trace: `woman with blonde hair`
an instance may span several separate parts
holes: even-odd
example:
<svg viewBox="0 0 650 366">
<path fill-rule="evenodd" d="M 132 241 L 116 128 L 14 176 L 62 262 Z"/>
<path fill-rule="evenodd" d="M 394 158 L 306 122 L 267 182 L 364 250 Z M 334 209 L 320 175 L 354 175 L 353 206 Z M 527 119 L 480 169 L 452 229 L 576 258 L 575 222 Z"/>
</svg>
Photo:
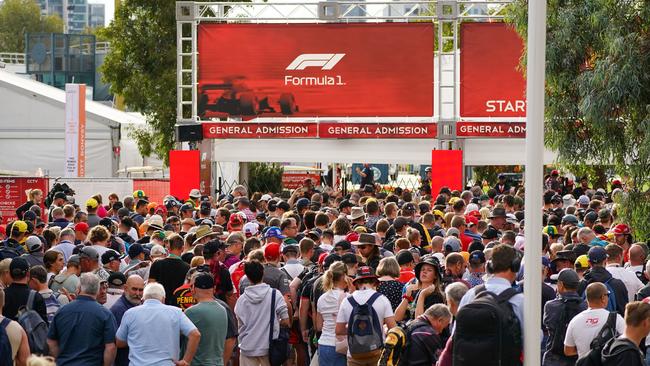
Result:
<svg viewBox="0 0 650 366">
<path fill-rule="evenodd" d="M 43 199 L 43 191 L 40 189 L 27 189 L 25 192 L 27 196 L 27 201 L 16 209 L 16 214 L 18 218 L 22 220 L 25 212 L 29 210 L 32 206 L 36 205 L 40 205 Z"/>
<path fill-rule="evenodd" d="M 319 366 L 345 366 L 347 362 L 346 355 L 336 351 L 337 338 L 335 332 L 336 320 L 341 302 L 346 298 L 346 290 L 352 288 L 351 282 L 347 276 L 347 268 L 345 264 L 341 262 L 334 262 L 323 275 L 322 286 L 326 292 L 318 299 L 315 327 L 317 331 L 321 331 L 321 336 L 318 341 Z"/>
<path fill-rule="evenodd" d="M 407 285 L 401 302 L 395 311 L 395 320 L 398 322 L 414 319 L 423 314 L 426 309 L 437 303 L 444 303 L 445 299 L 441 289 L 441 284 L 442 270 L 438 259 L 432 255 L 429 254 L 424 256 L 414 269 L 416 282 Z"/>
</svg>

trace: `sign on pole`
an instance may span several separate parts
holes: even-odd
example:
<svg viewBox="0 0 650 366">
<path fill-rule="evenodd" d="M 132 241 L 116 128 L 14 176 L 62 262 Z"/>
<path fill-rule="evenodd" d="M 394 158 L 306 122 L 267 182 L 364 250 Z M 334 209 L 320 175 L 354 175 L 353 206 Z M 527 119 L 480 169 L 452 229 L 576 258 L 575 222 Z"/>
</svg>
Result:
<svg viewBox="0 0 650 366">
<path fill-rule="evenodd" d="M 66 84 L 65 90 L 66 94 L 65 117 L 65 160 L 64 175 L 66 178 L 85 177 L 85 139 L 86 117 L 85 106 L 86 84 Z"/>
</svg>

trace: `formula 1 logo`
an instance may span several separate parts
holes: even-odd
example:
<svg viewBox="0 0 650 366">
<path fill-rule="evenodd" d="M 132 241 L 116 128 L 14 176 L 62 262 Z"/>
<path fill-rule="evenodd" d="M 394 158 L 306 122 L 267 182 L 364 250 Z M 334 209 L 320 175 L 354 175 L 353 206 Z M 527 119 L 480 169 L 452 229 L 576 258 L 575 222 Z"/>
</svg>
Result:
<svg viewBox="0 0 650 366">
<path fill-rule="evenodd" d="M 337 53 L 333 54 L 302 54 L 295 58 L 286 68 L 286 70 L 303 70 L 308 67 L 321 67 L 321 70 L 330 70 L 346 55 L 343 53 Z"/>
</svg>

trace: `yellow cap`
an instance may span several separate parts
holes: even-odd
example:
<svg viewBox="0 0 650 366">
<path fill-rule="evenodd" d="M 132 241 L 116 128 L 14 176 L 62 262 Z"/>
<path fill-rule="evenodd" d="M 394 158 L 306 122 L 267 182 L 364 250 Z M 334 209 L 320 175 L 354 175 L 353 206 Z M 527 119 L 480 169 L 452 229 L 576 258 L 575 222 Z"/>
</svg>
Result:
<svg viewBox="0 0 650 366">
<path fill-rule="evenodd" d="M 580 255 L 576 260 L 574 265 L 576 269 L 587 269 L 589 268 L 589 264 L 588 257 L 587 255 Z"/>
<path fill-rule="evenodd" d="M 18 220 L 14 222 L 10 231 L 17 230 L 21 233 L 25 233 L 26 232 L 28 227 L 26 222 L 21 220 Z"/>
<path fill-rule="evenodd" d="M 458 197 L 451 197 L 449 201 L 449 205 L 453 205 L 460 200 L 462 199 Z"/>
<path fill-rule="evenodd" d="M 445 214 L 442 211 L 438 210 L 433 210 L 433 215 L 441 218 L 444 218 Z"/>
<path fill-rule="evenodd" d="M 95 208 L 97 208 L 99 204 L 98 204 L 97 200 L 93 198 L 89 198 L 86 202 L 86 207 Z"/>
</svg>

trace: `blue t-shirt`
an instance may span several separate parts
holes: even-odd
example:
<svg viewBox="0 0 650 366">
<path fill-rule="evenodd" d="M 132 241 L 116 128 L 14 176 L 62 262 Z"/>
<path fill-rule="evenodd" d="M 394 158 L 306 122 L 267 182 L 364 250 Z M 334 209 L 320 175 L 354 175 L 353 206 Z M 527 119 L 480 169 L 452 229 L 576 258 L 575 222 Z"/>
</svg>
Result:
<svg viewBox="0 0 650 366">
<path fill-rule="evenodd" d="M 48 338 L 59 342 L 59 353 L 56 360 L 56 365 L 77 365 L 81 366 L 92 365 L 102 365 L 105 344 L 114 342 L 116 329 L 115 319 L 109 310 L 105 308 L 90 297 L 84 296 L 78 296 L 76 300 L 61 308 L 55 315 L 48 332 Z"/>
</svg>

